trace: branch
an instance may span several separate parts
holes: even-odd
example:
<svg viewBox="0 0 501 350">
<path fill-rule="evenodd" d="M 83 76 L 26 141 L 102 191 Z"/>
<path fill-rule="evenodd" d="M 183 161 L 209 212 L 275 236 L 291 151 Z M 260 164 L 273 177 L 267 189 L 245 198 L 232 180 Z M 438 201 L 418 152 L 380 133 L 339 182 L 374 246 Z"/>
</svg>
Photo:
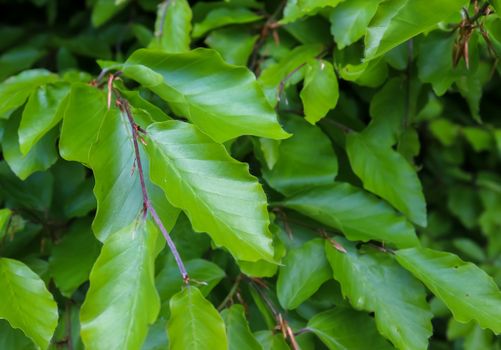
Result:
<svg viewBox="0 0 501 350">
<path fill-rule="evenodd" d="M 144 216 L 149 211 L 153 219 L 166 240 L 170 250 L 174 257 L 181 275 L 185 284 L 189 284 L 189 276 L 183 262 L 175 245 L 152 204 L 148 196 L 139 148 L 138 141 L 139 136 L 138 133 L 141 129 L 134 121 L 128 101 L 120 96 L 118 96 L 116 102 L 121 111 L 126 113 L 131 128 L 136 162 L 138 170 L 143 199 L 143 206 Z"/>
</svg>

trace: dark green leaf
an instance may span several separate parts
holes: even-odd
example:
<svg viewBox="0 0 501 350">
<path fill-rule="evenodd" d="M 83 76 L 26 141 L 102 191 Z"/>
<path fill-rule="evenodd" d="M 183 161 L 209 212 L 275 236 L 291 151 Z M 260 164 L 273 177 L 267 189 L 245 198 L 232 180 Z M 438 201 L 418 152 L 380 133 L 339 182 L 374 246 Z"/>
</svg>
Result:
<svg viewBox="0 0 501 350">
<path fill-rule="evenodd" d="M 213 31 L 206 39 L 205 41 L 209 47 L 219 52 L 226 62 L 232 64 L 245 66 L 253 50 L 255 44 L 258 38 L 258 35 L 252 35 L 244 31 L 232 27 Z"/>
<path fill-rule="evenodd" d="M 207 32 L 213 29 L 225 26 L 231 24 L 241 24 L 254 22 L 261 19 L 262 17 L 247 9 L 243 8 L 235 8 L 222 7 L 213 10 L 209 12 L 202 22 L 198 23 L 195 23 L 193 30 L 193 37 L 197 38 L 203 36 Z"/>
<path fill-rule="evenodd" d="M 245 311 L 242 305 L 236 304 L 222 311 L 221 315 L 225 323 L 229 346 L 228 350 L 262 350 L 261 346 L 257 341 L 255 337 L 251 332 L 245 316 Z"/>
</svg>

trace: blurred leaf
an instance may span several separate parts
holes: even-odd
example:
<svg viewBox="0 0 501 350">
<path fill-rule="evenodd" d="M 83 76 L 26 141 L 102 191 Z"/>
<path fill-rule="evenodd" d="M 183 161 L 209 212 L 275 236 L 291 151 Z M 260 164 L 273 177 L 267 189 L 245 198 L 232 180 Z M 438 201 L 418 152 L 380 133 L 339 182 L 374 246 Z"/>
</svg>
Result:
<svg viewBox="0 0 501 350">
<path fill-rule="evenodd" d="M 213 29 L 225 26 L 231 24 L 242 24 L 254 22 L 261 19 L 262 17 L 247 9 L 243 8 L 232 8 L 224 7 L 215 9 L 209 12 L 202 22 L 195 23 L 193 29 L 193 37 L 196 38 L 203 36 L 207 32 Z"/>
<path fill-rule="evenodd" d="M 255 43 L 258 39 L 258 35 L 252 35 L 245 31 L 232 27 L 222 29 L 213 31 L 212 31 L 206 39 L 205 41 L 209 47 L 219 52 L 225 61 L 231 64 L 245 66 L 254 48 Z"/>
<path fill-rule="evenodd" d="M 295 21 L 300 18 L 304 16 L 309 15 L 320 9 L 324 7 L 335 7 L 343 0 L 288 0 L 284 10 L 284 17 L 281 21 L 281 23 L 287 23 Z"/>
<path fill-rule="evenodd" d="M 225 323 L 229 346 L 228 350 L 262 350 L 262 346 L 257 341 L 254 335 L 252 334 L 244 314 L 245 311 L 243 305 L 235 304 L 229 308 L 222 311 L 221 315 Z"/>
<path fill-rule="evenodd" d="M 170 1 L 164 1 L 158 5 L 157 18 L 155 25 L 155 37 L 150 47 L 164 50 L 166 52 L 176 53 L 189 51 L 191 38 L 190 39 L 192 11 L 187 0 L 172 0 Z"/>
</svg>

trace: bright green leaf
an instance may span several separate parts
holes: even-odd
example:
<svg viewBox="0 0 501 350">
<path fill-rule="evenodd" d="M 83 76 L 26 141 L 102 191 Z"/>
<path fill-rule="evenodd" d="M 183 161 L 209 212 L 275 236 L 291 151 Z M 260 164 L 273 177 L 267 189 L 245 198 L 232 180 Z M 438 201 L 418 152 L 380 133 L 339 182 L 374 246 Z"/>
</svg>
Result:
<svg viewBox="0 0 501 350">
<path fill-rule="evenodd" d="M 491 329 L 496 333 L 501 333 L 501 320 L 499 316 L 501 312 L 501 293 L 492 278 L 476 265 L 462 261 L 459 257 L 453 254 L 425 248 L 413 248 L 397 251 L 397 261 L 420 280 L 439 298 L 443 301 L 452 312 L 457 321 L 464 323 L 474 320 L 482 327 Z"/>
<path fill-rule="evenodd" d="M 295 21 L 300 18 L 309 15 L 313 14 L 320 9 L 324 7 L 335 7 L 344 0 L 288 0 L 284 10 L 284 17 L 281 21 L 281 23 L 289 23 Z"/>
<path fill-rule="evenodd" d="M 258 181 L 249 174 L 247 165 L 238 162 L 230 157 L 223 146 L 214 142 L 192 125 L 178 121 L 151 124 L 146 131 L 149 139 L 147 149 L 150 160 L 152 181 L 163 189 L 168 200 L 175 206 L 184 210 L 196 231 L 207 232 L 218 246 L 225 246 L 237 259 L 255 261 L 262 259 L 273 262 L 273 253 L 271 245 L 271 235 L 268 228 L 269 222 L 265 195 Z"/>
<path fill-rule="evenodd" d="M 91 19 L 94 26 L 98 27 L 105 23 L 117 13 L 124 8 L 128 1 L 128 0 L 123 1 L 111 0 L 96 0 L 93 6 Z"/>
<path fill-rule="evenodd" d="M 394 244 L 398 247 L 411 247 L 417 245 L 418 241 L 413 226 L 404 217 L 398 214 L 388 204 L 363 190 L 346 183 L 337 183 L 327 186 L 319 187 L 308 190 L 286 199 L 283 203 L 287 208 L 291 208 L 320 222 L 343 232 L 348 239 L 366 241 L 375 240 Z"/>
<path fill-rule="evenodd" d="M 426 214 L 426 205 L 421 185 L 416 172 L 402 155 L 388 147 L 381 146 L 377 143 L 368 139 L 362 134 L 357 134 L 354 133 L 347 135 L 347 142 L 346 147 L 349 159 L 353 170 L 362 181 L 366 189 L 380 196 L 388 201 L 396 208 L 402 212 L 411 220 L 417 224 L 424 227 L 427 223 Z"/>
<path fill-rule="evenodd" d="M 333 69 L 332 64 L 324 60 L 312 60 L 306 65 L 305 80 L 300 95 L 302 101 L 304 106 L 305 119 L 312 124 L 314 124 L 324 117 L 330 109 L 335 108 L 339 97 L 338 84 L 336 76 Z"/>
<path fill-rule="evenodd" d="M 365 350 L 369 349 L 378 350 L 388 350 L 392 349 L 391 345 L 379 334 L 374 323 L 374 319 L 365 313 L 342 307 L 335 308 L 318 314 L 311 318 L 308 323 L 307 328 L 320 338 L 325 345 L 331 350 Z"/>
<path fill-rule="evenodd" d="M 109 236 L 105 242 L 90 275 L 90 286 L 81 310 L 81 335 L 86 348 L 95 349 L 139 349 L 147 334 L 148 326 L 156 320 L 160 306 L 159 298 L 154 283 L 154 262 L 158 233 L 152 222 L 141 218 Z"/>
<path fill-rule="evenodd" d="M 355 309 L 374 312 L 377 329 L 399 349 L 428 349 L 428 339 L 432 333 L 431 319 L 432 315 L 426 302 L 426 294 L 422 285 L 406 271 L 400 267 L 390 255 L 371 249 L 365 252 L 357 251 L 355 244 L 345 241 L 341 241 L 346 253 L 337 250 L 327 241 L 325 246 L 327 257 L 333 270 L 334 278 L 340 282 L 343 295 L 348 297 Z"/>
<path fill-rule="evenodd" d="M 155 37 L 150 47 L 164 50 L 165 52 L 176 53 L 189 51 L 191 38 L 190 39 L 192 11 L 187 0 L 172 0 L 170 1 L 164 1 L 158 5 L 157 18 L 155 25 Z"/>
<path fill-rule="evenodd" d="M 254 22 L 259 20 L 263 17 L 247 9 L 243 8 L 236 8 L 220 7 L 209 12 L 202 22 L 198 23 L 195 23 L 193 30 L 193 37 L 196 38 L 203 36 L 207 32 L 213 29 L 225 26 L 231 24 L 242 24 Z"/>
<path fill-rule="evenodd" d="M 0 241 L 6 233 L 7 226 L 12 214 L 11 210 L 7 209 L 0 209 Z"/>
<path fill-rule="evenodd" d="M 219 52 L 226 62 L 232 64 L 245 66 L 253 50 L 255 44 L 258 39 L 259 35 L 252 35 L 245 31 L 230 27 L 211 32 L 205 41 L 209 47 Z"/>
<path fill-rule="evenodd" d="M 281 128 L 272 107 L 266 101 L 261 90 L 252 73 L 245 68 L 228 65 L 215 51 L 206 49 L 197 49 L 183 54 L 170 54 L 152 50 L 143 50 L 135 52 L 127 61 L 123 68 L 124 74 L 144 85 L 168 102 L 176 114 L 187 117 L 215 140 L 221 142 L 243 135 L 252 135 L 280 139 L 289 136 Z"/>
<path fill-rule="evenodd" d="M 47 348 L 57 325 L 58 315 L 58 311 L 57 306 L 52 296 L 39 276 L 22 263 L 16 260 L 5 258 L 0 258 L 0 318 L 7 320 L 13 328 L 21 329 L 39 348 L 43 349 Z"/>
<path fill-rule="evenodd" d="M 289 251 L 286 256 L 280 269 L 277 282 L 277 296 L 281 306 L 287 309 L 295 309 L 318 290 L 322 284 L 331 278 L 332 273 L 324 253 L 324 244 L 322 239 L 315 239 L 306 243 L 299 247 Z"/>
<path fill-rule="evenodd" d="M 229 346 L 228 350 L 262 350 L 261 346 L 257 341 L 255 337 L 251 332 L 245 316 L 245 311 L 242 305 L 234 304 L 229 308 L 222 311 L 221 315 L 225 323 Z"/>
<path fill-rule="evenodd" d="M 200 291 L 195 286 L 188 286 L 173 297 L 170 302 L 171 313 L 171 317 L 167 326 L 171 350 L 203 350 L 207 349 L 216 350 L 228 350 L 228 345 L 224 322 L 212 304 L 204 298 Z"/>
</svg>

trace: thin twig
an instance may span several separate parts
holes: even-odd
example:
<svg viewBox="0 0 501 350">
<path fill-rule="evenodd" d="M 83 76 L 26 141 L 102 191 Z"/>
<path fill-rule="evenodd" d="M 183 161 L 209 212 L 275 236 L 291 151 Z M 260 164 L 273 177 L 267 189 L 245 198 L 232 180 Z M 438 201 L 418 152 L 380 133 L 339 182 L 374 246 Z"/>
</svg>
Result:
<svg viewBox="0 0 501 350">
<path fill-rule="evenodd" d="M 218 311 L 221 311 L 233 298 L 237 291 L 243 276 L 242 274 L 239 274 L 236 279 L 230 290 L 230 291 L 223 301 L 220 304 L 217 308 Z"/>
<path fill-rule="evenodd" d="M 138 142 L 139 134 L 138 136 L 139 127 L 134 121 L 128 101 L 120 96 L 117 99 L 117 103 L 119 107 L 127 116 L 127 118 L 131 127 L 133 144 L 134 146 L 135 158 L 139 175 L 143 199 L 143 206 L 144 216 L 149 211 L 153 219 L 165 238 L 177 264 L 179 270 L 185 284 L 189 284 L 189 276 L 183 262 L 175 245 L 157 213 L 148 196 L 139 148 Z"/>
</svg>

